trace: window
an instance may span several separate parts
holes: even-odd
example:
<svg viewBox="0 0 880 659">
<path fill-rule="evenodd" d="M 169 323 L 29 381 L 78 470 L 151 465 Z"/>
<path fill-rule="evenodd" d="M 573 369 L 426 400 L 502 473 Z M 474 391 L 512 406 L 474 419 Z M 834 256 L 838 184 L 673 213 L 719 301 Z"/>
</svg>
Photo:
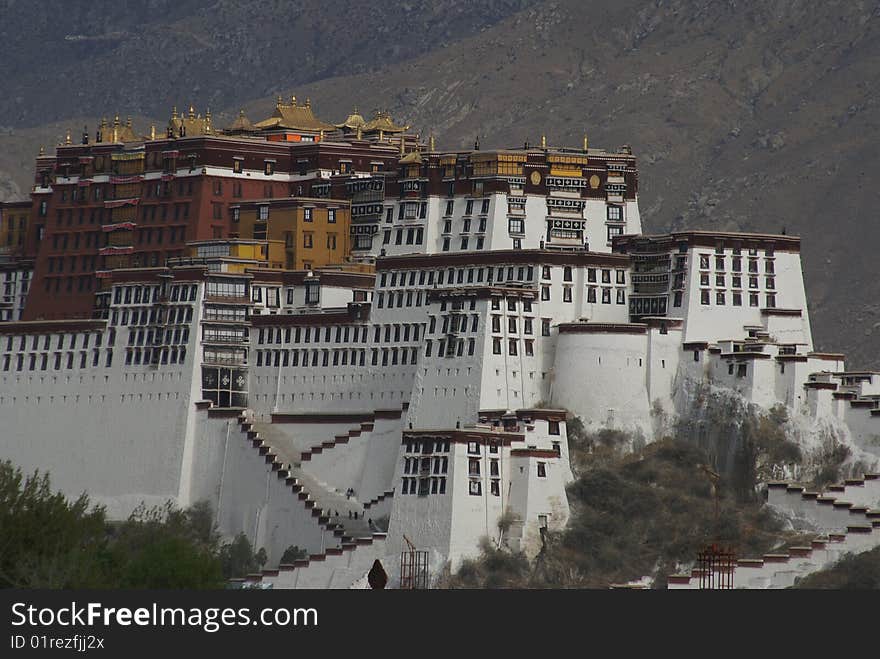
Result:
<svg viewBox="0 0 880 659">
<path fill-rule="evenodd" d="M 602 293 L 601 300 L 602 304 L 611 304 L 611 288 L 602 288 Z"/>
<path fill-rule="evenodd" d="M 489 207 L 490 203 L 489 199 L 484 199 L 483 201 L 482 199 L 481 212 L 483 214 L 485 214 L 489 212 Z"/>
<path fill-rule="evenodd" d="M 704 305 L 708 305 L 710 302 L 710 292 L 707 290 L 701 290 L 701 304 Z"/>
<path fill-rule="evenodd" d="M 516 339 L 509 339 L 509 356 L 517 356 L 518 353 L 517 348 L 517 343 L 518 343 Z"/>
<path fill-rule="evenodd" d="M 303 217 L 304 222 L 312 222 L 313 220 L 313 209 L 311 208 L 304 208 L 303 211 L 304 214 Z"/>
<path fill-rule="evenodd" d="M 623 221 L 622 206 L 612 205 L 607 206 L 607 220 L 610 221 L 619 222 Z"/>
<path fill-rule="evenodd" d="M 328 212 L 328 223 L 336 223 L 336 209 L 329 209 Z"/>
<path fill-rule="evenodd" d="M 274 174 L 275 168 L 275 161 L 271 160 L 264 160 L 264 174 L 268 176 Z"/>
<path fill-rule="evenodd" d="M 313 248 L 313 234 L 309 232 L 303 233 L 303 248 Z"/>
<path fill-rule="evenodd" d="M 616 289 L 616 303 L 620 305 L 625 304 L 625 289 Z"/>
<path fill-rule="evenodd" d="M 550 323 L 551 323 L 550 319 L 542 319 L 542 336 L 550 336 Z"/>
<path fill-rule="evenodd" d="M 550 435 L 560 435 L 560 425 L 559 421 L 548 421 L 548 431 Z"/>
<path fill-rule="evenodd" d="M 539 478 L 546 478 L 546 462 L 537 462 L 537 474 Z"/>
<path fill-rule="evenodd" d="M 467 199 L 466 206 L 465 215 L 471 215 L 473 211 L 473 200 L 469 199 L 468 201 Z"/>
<path fill-rule="evenodd" d="M 501 350 L 501 339 L 499 338 L 493 338 L 493 354 L 495 354 L 500 355 L 502 351 Z"/>
<path fill-rule="evenodd" d="M 568 303 L 572 303 L 572 287 L 566 285 L 563 289 L 563 301 Z"/>
<path fill-rule="evenodd" d="M 717 291 L 716 294 L 716 305 L 725 305 L 725 292 L 723 291 Z"/>
<path fill-rule="evenodd" d="M 550 296 L 550 287 L 548 286 L 542 286 L 541 289 L 541 300 L 543 301 L 547 301 L 551 299 Z"/>
<path fill-rule="evenodd" d="M 521 218 L 509 218 L 509 234 L 524 234 L 524 220 Z"/>
<path fill-rule="evenodd" d="M 481 482 L 477 480 L 470 480 L 469 483 L 469 494 L 479 496 L 481 495 Z"/>
</svg>

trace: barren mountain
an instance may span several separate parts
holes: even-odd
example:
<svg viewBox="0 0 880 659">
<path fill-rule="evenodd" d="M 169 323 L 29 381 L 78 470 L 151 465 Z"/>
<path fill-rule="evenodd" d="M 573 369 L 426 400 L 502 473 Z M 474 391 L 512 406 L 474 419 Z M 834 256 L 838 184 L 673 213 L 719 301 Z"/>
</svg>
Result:
<svg viewBox="0 0 880 659">
<path fill-rule="evenodd" d="M 880 283 L 873 272 L 880 227 L 876 218 L 880 187 L 869 182 L 880 174 L 878 89 L 880 78 L 879 4 L 875 2 L 825 3 L 814 0 L 655 0 L 536 0 L 532 2 L 287 3 L 189 2 L 154 0 L 156 20 L 129 24 L 116 13 L 99 28 L 85 29 L 97 19 L 80 16 L 51 34 L 108 34 L 110 29 L 126 35 L 93 44 L 80 53 L 54 42 L 40 58 L 7 60 L 13 73 L 0 86 L 0 123 L 8 126 L 0 137 L 0 170 L 23 191 L 29 187 L 33 157 L 41 143 L 56 143 L 65 131 L 118 111 L 165 124 L 172 103 L 215 107 L 218 125 L 244 105 L 253 119 L 269 114 L 275 93 L 309 96 L 319 117 L 339 121 L 355 103 L 365 112 L 382 107 L 426 133 L 433 130 L 442 149 L 470 145 L 478 134 L 484 146 L 515 146 L 547 135 L 549 143 L 579 145 L 586 130 L 591 144 L 612 148 L 627 142 L 640 158 L 640 203 L 648 232 L 685 228 L 785 232 L 801 235 L 815 341 L 819 349 L 847 351 L 851 366 L 880 367 Z M 2 54 L 33 36 L 22 19 L 0 29 Z M 45 12 L 44 5 L 7 2 L 21 17 Z"/>
</svg>

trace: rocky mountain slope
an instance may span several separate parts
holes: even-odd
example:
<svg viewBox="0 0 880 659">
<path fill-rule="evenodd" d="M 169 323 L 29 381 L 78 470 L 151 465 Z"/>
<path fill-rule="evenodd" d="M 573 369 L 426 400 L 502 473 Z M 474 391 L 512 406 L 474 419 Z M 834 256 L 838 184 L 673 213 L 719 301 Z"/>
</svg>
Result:
<svg viewBox="0 0 880 659">
<path fill-rule="evenodd" d="M 440 148 L 464 147 L 479 135 L 483 146 L 516 146 L 546 134 L 551 144 L 580 144 L 585 130 L 592 145 L 612 148 L 628 142 L 641 160 L 640 199 L 646 230 L 654 232 L 691 227 L 801 234 L 815 341 L 819 349 L 848 351 L 850 366 L 880 367 L 880 281 L 873 273 L 880 226 L 876 219 L 880 186 L 870 183 L 880 172 L 878 90 L 880 86 L 879 4 L 875 2 L 825 3 L 814 0 L 591 0 L 547 0 L 495 2 L 322 3 L 262 3 L 259 9 L 229 0 L 208 3 L 151 1 L 156 20 L 131 24 L 108 8 L 105 28 L 84 29 L 98 19 L 79 16 L 52 34 L 109 34 L 110 28 L 127 36 L 89 46 L 82 57 L 56 43 L 40 59 L 13 59 L 7 91 L 0 101 L 0 169 L 21 191 L 29 187 L 33 157 L 40 143 L 55 144 L 65 131 L 116 111 L 164 124 L 172 103 L 214 107 L 220 124 L 244 104 L 253 119 L 268 115 L 276 93 L 310 96 L 319 117 L 340 121 L 355 103 L 365 112 L 380 107 L 437 138 Z M 3 51 L 24 40 L 24 22 L 0 27 Z M 41 10 L 8 0 L 21 16 Z"/>
</svg>

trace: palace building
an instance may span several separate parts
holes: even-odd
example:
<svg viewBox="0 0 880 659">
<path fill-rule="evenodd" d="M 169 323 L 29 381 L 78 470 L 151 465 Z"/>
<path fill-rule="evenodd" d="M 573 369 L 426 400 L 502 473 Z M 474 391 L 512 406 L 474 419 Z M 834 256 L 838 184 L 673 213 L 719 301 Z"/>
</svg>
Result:
<svg viewBox="0 0 880 659">
<path fill-rule="evenodd" d="M 324 122 L 294 98 L 254 123 L 242 111 L 229 128 L 216 128 L 210 115 L 173 113 L 164 134 L 141 137 L 118 120 L 38 158 L 30 207 L 1 210 L 25 221 L 2 226 L 17 249 L 4 267 L 18 268 L 4 301 L 13 312 L 0 323 L 0 408 L 4 421 L 2 453 L 27 469 L 44 468 L 65 493 L 87 491 L 115 517 L 124 518 L 139 504 L 210 502 L 223 535 L 245 534 L 269 555 L 269 567 L 244 582 L 261 588 L 353 587 L 379 559 L 397 587 L 424 586 L 478 552 L 481 538 L 537 556 L 546 530 L 563 529 L 570 515 L 565 487 L 571 480 L 566 424 L 576 416 L 588 430 L 617 429 L 648 443 L 662 432 L 658 419 L 684 414 L 707 385 L 764 409 L 783 404 L 804 428 L 834 427 L 866 463 L 880 459 L 880 373 L 846 371 L 842 355 L 814 351 L 797 236 L 706 231 L 643 235 L 638 203 L 638 169 L 632 150 L 542 146 L 442 152 L 381 111 L 369 121 L 355 111 L 339 124 Z M 307 549 L 310 558 L 279 566 L 280 557 L 291 544 Z"/>
</svg>

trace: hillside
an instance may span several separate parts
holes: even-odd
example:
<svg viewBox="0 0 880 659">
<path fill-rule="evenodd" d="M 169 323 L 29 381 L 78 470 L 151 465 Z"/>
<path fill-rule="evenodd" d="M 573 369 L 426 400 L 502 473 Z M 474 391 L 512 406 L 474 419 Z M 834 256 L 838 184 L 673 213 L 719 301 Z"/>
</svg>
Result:
<svg viewBox="0 0 880 659">
<path fill-rule="evenodd" d="M 122 17 L 106 18 L 107 30 L 129 30 L 129 37 L 81 56 L 54 43 L 39 60 L 14 59 L 5 85 L 21 85 L 24 91 L 0 95 L 0 124 L 12 127 L 13 135 L 0 135 L 1 196 L 28 189 L 32 159 L 40 143 L 56 143 L 68 126 L 77 131 L 86 118 L 117 111 L 164 123 L 172 103 L 216 107 L 220 124 L 243 104 L 255 119 L 268 113 L 276 93 L 310 96 L 318 116 L 339 121 L 355 103 L 365 112 L 383 106 L 424 132 L 434 131 L 441 149 L 470 145 L 478 134 L 484 146 L 517 145 L 546 133 L 551 144 L 580 144 L 585 129 L 593 145 L 613 148 L 628 142 L 640 158 L 640 202 L 647 231 L 687 228 L 780 231 L 803 236 L 807 286 L 817 349 L 848 351 L 850 366 L 880 367 L 880 281 L 872 275 L 880 227 L 875 218 L 880 188 L 869 182 L 880 173 L 878 90 L 880 84 L 878 10 L 873 3 L 828 4 L 816 1 L 692 0 L 646 3 L 629 0 L 498 2 L 320 3 L 320 11 L 305 11 L 312 3 L 263 3 L 257 11 L 231 1 L 208 3 L 210 11 L 196 11 L 199 3 L 152 1 L 153 14 L 164 16 L 136 29 Z M 22 43 L 29 4 L 10 2 L 17 18 L 0 31 L 4 51 Z M 77 16 L 77 23 L 52 30 L 79 34 L 92 18 Z M 364 34 L 382 37 L 350 38 L 353 24 Z"/>
</svg>

